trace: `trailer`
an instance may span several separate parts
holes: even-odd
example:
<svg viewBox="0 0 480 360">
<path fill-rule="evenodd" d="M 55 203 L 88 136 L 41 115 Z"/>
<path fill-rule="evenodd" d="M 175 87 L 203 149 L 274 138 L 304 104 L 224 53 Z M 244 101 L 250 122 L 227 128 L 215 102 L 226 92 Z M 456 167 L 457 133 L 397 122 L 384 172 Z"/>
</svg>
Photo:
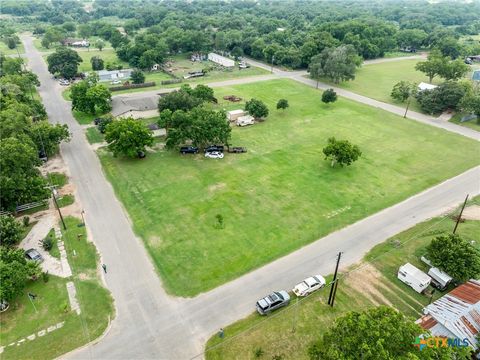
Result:
<svg viewBox="0 0 480 360">
<path fill-rule="evenodd" d="M 432 279 L 426 274 L 422 271 L 411 264 L 407 263 L 400 267 L 397 275 L 398 279 L 411 287 L 419 293 L 423 293 L 427 289 L 430 284 Z"/>
<path fill-rule="evenodd" d="M 230 111 L 227 112 L 227 116 L 228 120 L 232 122 L 237 120 L 239 117 L 247 115 L 245 114 L 247 113 L 243 110 L 239 109 L 238 110 L 234 110 Z"/>
<path fill-rule="evenodd" d="M 432 278 L 432 285 L 436 288 L 441 291 L 445 290 L 448 286 L 453 280 L 453 278 L 446 273 L 439 269 L 435 267 L 433 267 L 428 271 L 428 275 Z"/>
<path fill-rule="evenodd" d="M 254 123 L 254 119 L 253 117 L 249 115 L 244 115 L 246 116 L 241 116 L 237 118 L 236 123 L 237 126 L 241 126 L 253 125 Z"/>
</svg>

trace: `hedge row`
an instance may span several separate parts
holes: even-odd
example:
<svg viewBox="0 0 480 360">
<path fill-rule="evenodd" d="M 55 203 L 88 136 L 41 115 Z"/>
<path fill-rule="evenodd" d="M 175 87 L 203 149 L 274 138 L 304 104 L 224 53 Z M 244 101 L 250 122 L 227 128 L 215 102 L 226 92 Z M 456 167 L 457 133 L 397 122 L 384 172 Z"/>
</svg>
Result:
<svg viewBox="0 0 480 360">
<path fill-rule="evenodd" d="M 149 87 L 155 86 L 155 82 L 147 82 L 140 84 L 136 84 L 124 85 L 120 86 L 110 87 L 110 91 L 118 91 L 136 88 L 140 88 Z"/>
<path fill-rule="evenodd" d="M 166 85 L 180 83 L 182 82 L 182 79 L 171 79 L 169 80 L 165 80 L 161 81 L 162 86 L 163 85 Z"/>
</svg>

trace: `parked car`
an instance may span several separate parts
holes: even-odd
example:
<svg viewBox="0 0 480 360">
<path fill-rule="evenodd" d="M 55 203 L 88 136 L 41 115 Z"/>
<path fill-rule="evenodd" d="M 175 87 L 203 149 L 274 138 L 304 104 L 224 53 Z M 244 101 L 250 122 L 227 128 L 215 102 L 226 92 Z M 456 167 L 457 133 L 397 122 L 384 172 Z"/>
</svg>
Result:
<svg viewBox="0 0 480 360">
<path fill-rule="evenodd" d="M 223 152 L 224 150 L 224 146 L 222 145 L 211 145 L 206 148 L 205 148 L 204 152 Z"/>
<path fill-rule="evenodd" d="M 119 80 L 115 80 L 111 81 L 111 83 L 112 85 L 116 85 L 121 84 L 121 81 Z"/>
<path fill-rule="evenodd" d="M 246 153 L 247 151 L 248 150 L 244 147 L 230 147 L 228 151 L 230 153 Z"/>
<path fill-rule="evenodd" d="M 98 126 L 102 120 L 102 118 L 95 118 L 93 122 L 94 122 L 94 125 Z"/>
<path fill-rule="evenodd" d="M 38 152 L 38 156 L 41 161 L 43 162 L 47 162 L 48 160 L 47 154 L 42 150 L 39 150 Z"/>
<path fill-rule="evenodd" d="M 275 310 L 284 306 L 288 305 L 290 301 L 290 296 L 286 291 L 282 290 L 281 291 L 275 292 L 259 300 L 256 304 L 256 308 L 260 315 L 265 315 Z"/>
<path fill-rule="evenodd" d="M 180 153 L 182 154 L 186 154 L 188 153 L 193 154 L 197 154 L 199 150 L 198 147 L 190 146 L 184 146 L 180 148 Z"/>
<path fill-rule="evenodd" d="M 25 252 L 25 256 L 27 259 L 28 260 L 34 261 L 43 262 L 44 260 L 42 256 L 37 250 L 32 248 L 26 251 Z"/>
<path fill-rule="evenodd" d="M 146 157 L 146 153 L 143 151 L 138 151 L 137 153 L 137 157 L 141 159 L 145 158 Z"/>
<path fill-rule="evenodd" d="M 316 276 L 309 277 L 305 279 L 305 280 L 298 284 L 292 289 L 293 293 L 299 297 L 301 297 L 306 296 L 319 289 L 323 288 L 326 284 L 326 282 L 324 278 L 320 275 L 314 275 Z"/>
<path fill-rule="evenodd" d="M 60 85 L 65 86 L 66 86 L 70 85 L 70 81 L 66 79 L 60 79 L 59 82 Z"/>
<path fill-rule="evenodd" d="M 205 153 L 205 157 L 210 158 L 216 159 L 220 159 L 224 158 L 224 154 L 221 152 L 217 151 L 213 151 L 211 152 L 207 152 Z"/>
</svg>

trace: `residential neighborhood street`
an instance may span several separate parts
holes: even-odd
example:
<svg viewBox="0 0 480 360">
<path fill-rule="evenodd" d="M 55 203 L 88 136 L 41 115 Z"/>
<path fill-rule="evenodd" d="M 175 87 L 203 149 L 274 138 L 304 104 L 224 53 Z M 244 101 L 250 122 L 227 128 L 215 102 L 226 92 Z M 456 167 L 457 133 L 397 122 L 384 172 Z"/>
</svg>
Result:
<svg viewBox="0 0 480 360">
<path fill-rule="evenodd" d="M 63 357 L 71 359 L 189 359 L 203 356 L 204 345 L 210 336 L 223 327 L 255 311 L 255 302 L 273 290 L 290 289 L 300 280 L 307 276 L 320 273 L 326 275 L 333 272 L 337 253 L 343 250 L 342 269 L 358 261 L 365 253 L 378 243 L 420 222 L 443 213 L 461 203 L 468 193 L 472 197 L 480 193 L 480 167 L 476 167 L 393 206 L 314 242 L 288 255 L 208 292 L 189 299 L 172 297 L 164 291 L 161 281 L 141 240 L 134 233 L 128 215 L 116 197 L 112 187 L 105 177 L 99 159 L 87 142 L 82 128 L 72 116 L 69 102 L 62 97 L 62 88 L 49 72 L 41 54 L 34 46 L 32 36 L 22 36 L 28 67 L 37 74 L 41 83 L 39 90 L 51 123 L 68 124 L 73 140 L 61 146 L 61 153 L 70 170 L 72 180 L 77 188 L 80 202 L 85 210 L 86 224 L 108 272 L 105 276 L 106 285 L 114 298 L 116 313 L 109 330 L 97 343 L 74 351 Z M 314 87 L 316 82 L 305 77 L 305 71 L 287 72 L 274 68 L 274 74 L 207 84 L 214 87 L 269 80 L 279 77 L 292 79 Z M 480 132 L 410 111 L 408 118 L 479 140 Z M 404 109 L 340 89 L 333 88 L 341 96 L 392 112 L 403 116 Z M 153 95 L 161 90 L 121 95 L 130 97 Z M 252 65 L 270 69 L 267 65 L 248 59 Z M 320 88 L 331 88 L 328 84 L 319 83 Z"/>
</svg>

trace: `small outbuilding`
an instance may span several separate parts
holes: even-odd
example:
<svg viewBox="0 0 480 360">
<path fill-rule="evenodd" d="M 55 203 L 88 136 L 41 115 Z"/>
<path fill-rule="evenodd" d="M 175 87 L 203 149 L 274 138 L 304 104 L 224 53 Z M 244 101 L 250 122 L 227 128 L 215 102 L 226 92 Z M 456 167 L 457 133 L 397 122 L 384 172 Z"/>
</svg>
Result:
<svg viewBox="0 0 480 360">
<path fill-rule="evenodd" d="M 480 70 L 475 70 L 472 75 L 472 80 L 476 81 L 480 81 Z"/>
<path fill-rule="evenodd" d="M 215 53 L 209 53 L 208 56 L 208 60 L 220 65 L 226 67 L 230 68 L 235 66 L 235 64 L 234 60 L 230 59 Z"/>
<path fill-rule="evenodd" d="M 240 109 L 236 110 L 229 111 L 227 112 L 227 116 L 228 120 L 232 122 L 237 120 L 240 117 L 246 115 L 246 113 L 244 110 Z"/>
<path fill-rule="evenodd" d="M 431 84 L 422 82 L 418 84 L 418 89 L 420 92 L 426 90 L 432 90 L 436 88 L 438 86 Z"/>
<path fill-rule="evenodd" d="M 131 69 L 124 69 L 120 70 L 111 70 L 113 71 L 103 70 L 97 71 L 98 77 L 99 75 L 99 81 L 103 81 L 122 80 L 126 80 L 130 78 L 133 70 Z"/>
</svg>

